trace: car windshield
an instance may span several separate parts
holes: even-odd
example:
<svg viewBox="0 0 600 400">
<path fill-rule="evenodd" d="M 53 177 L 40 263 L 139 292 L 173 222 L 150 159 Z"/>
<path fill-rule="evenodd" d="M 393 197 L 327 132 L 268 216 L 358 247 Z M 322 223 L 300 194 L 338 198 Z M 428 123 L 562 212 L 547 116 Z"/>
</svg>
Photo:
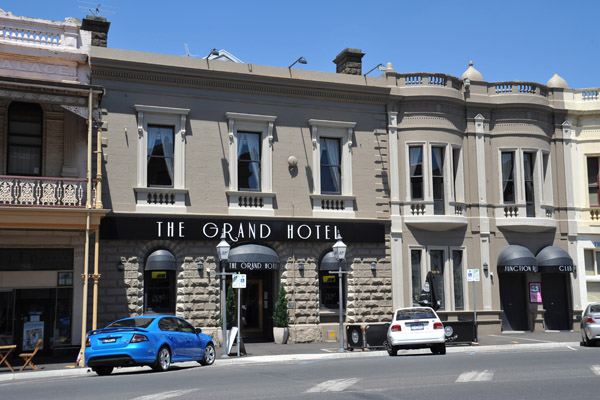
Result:
<svg viewBox="0 0 600 400">
<path fill-rule="evenodd" d="M 121 320 L 114 322 L 108 326 L 112 328 L 119 327 L 130 327 L 147 328 L 155 318 L 131 318 L 127 319 Z"/>
<path fill-rule="evenodd" d="M 590 313 L 600 313 L 600 304 L 595 304 L 590 306 Z"/>
<path fill-rule="evenodd" d="M 425 308 L 414 308 L 416 309 L 398 310 L 396 316 L 396 320 L 400 321 L 401 320 L 421 319 L 434 318 L 436 317 L 433 311 L 429 309 Z"/>
</svg>

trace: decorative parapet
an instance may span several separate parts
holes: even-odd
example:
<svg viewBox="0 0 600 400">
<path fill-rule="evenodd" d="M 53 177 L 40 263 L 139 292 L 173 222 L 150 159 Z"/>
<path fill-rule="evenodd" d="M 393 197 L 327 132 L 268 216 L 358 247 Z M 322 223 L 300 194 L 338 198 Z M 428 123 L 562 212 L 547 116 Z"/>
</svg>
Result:
<svg viewBox="0 0 600 400">
<path fill-rule="evenodd" d="M 538 96 L 546 98 L 548 97 L 548 86 L 533 82 L 511 81 L 506 82 L 497 82 L 488 84 L 488 95 L 529 95 Z"/>
<path fill-rule="evenodd" d="M 462 90 L 463 82 L 459 78 L 449 75 L 438 73 L 423 73 L 413 73 L 397 74 L 397 83 L 399 87 L 424 87 L 428 86 L 439 87 L 446 87 L 457 90 Z"/>
<path fill-rule="evenodd" d="M 59 178 L 8 176 L 0 176 L 0 206 L 28 206 L 81 208 L 85 207 L 87 198 L 86 193 L 87 180 L 81 179 Z M 92 208 L 95 208 L 95 188 L 96 184 L 94 183 L 92 203 Z"/>
<path fill-rule="evenodd" d="M 346 218 L 350 218 L 355 216 L 354 201 L 355 203 L 355 196 L 333 195 L 314 194 L 310 195 L 313 211 L 313 216 L 318 217 L 329 217 L 333 218 L 337 217 Z"/>
<path fill-rule="evenodd" d="M 229 214 L 234 215 L 253 215 L 270 216 L 274 215 L 273 203 L 274 203 L 275 194 L 266 192 L 242 191 L 227 191 Z"/>
<path fill-rule="evenodd" d="M 402 204 L 402 213 L 404 217 L 404 222 L 408 225 L 421 229 L 431 231 L 445 231 L 467 226 L 468 220 L 466 213 L 466 206 L 464 203 L 451 201 L 444 205 L 444 214 L 436 214 L 436 207 L 433 201 L 412 201 Z M 439 213 L 440 207 L 437 208 Z"/>
<path fill-rule="evenodd" d="M 187 212 L 186 203 L 186 196 L 188 192 L 186 189 L 162 188 L 152 187 L 150 188 L 134 188 L 136 199 L 136 211 L 141 212 L 160 212 L 183 213 Z"/>
</svg>

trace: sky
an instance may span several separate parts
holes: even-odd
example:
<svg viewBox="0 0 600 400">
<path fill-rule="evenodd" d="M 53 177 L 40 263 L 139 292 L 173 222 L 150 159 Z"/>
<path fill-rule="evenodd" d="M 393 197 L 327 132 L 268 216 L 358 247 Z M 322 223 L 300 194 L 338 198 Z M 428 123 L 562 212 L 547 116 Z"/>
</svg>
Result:
<svg viewBox="0 0 600 400">
<path fill-rule="evenodd" d="M 364 52 L 363 73 L 382 63 L 391 63 L 397 73 L 436 72 L 460 77 L 471 61 L 487 82 L 514 81 L 528 81 L 545 84 L 555 72 L 565 79 L 571 88 L 600 88 L 600 0 L 594 0 L 446 0 L 409 1 L 405 0 L 372 1 L 364 0 L 305 0 L 292 2 L 288 0 L 193 0 L 105 0 L 98 2 L 83 0 L 3 0 L 0 8 L 16 15 L 62 21 L 68 17 L 82 18 L 100 5 L 100 14 L 111 22 L 107 47 L 165 54 L 186 56 L 186 43 L 192 56 L 205 57 L 214 48 L 226 50 L 244 62 L 286 68 L 302 55 L 309 62 L 305 65 L 297 64 L 293 68 L 330 72 L 335 72 L 334 58 L 345 48 L 358 48 Z M 377 76 L 381 72 L 373 71 L 369 76 Z"/>
</svg>

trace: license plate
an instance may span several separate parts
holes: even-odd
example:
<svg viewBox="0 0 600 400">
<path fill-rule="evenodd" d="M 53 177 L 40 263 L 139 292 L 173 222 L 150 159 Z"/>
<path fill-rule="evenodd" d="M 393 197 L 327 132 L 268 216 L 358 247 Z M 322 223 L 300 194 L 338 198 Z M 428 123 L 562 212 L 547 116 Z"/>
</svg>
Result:
<svg viewBox="0 0 600 400">
<path fill-rule="evenodd" d="M 106 338 L 108 339 L 103 339 L 103 343 L 112 343 L 116 342 L 116 338 Z"/>
<path fill-rule="evenodd" d="M 411 330 L 415 331 L 416 330 L 423 330 L 424 328 L 423 324 L 415 324 L 411 325 Z"/>
</svg>

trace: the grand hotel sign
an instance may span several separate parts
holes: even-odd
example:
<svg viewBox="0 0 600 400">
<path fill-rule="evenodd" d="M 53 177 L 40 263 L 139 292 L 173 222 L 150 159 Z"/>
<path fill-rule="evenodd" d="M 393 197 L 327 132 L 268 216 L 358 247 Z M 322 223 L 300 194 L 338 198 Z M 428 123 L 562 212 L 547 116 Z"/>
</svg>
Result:
<svg viewBox="0 0 600 400">
<path fill-rule="evenodd" d="M 367 222 L 322 220 L 262 220 L 189 217 L 124 216 L 112 216 L 103 218 L 100 230 L 101 240 L 219 240 L 223 232 L 228 240 L 234 243 L 252 241 L 334 241 L 337 234 L 341 235 L 344 241 L 350 242 L 375 243 L 382 243 L 385 238 L 385 224 L 381 222 Z"/>
</svg>

